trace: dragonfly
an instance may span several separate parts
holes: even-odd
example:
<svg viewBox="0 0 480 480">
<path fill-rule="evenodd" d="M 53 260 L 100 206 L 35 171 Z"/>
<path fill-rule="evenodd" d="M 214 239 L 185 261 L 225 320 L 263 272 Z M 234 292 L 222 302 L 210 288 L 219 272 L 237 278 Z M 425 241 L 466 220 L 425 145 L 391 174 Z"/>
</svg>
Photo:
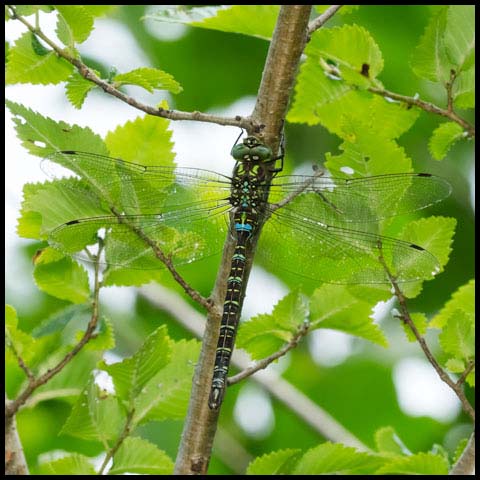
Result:
<svg viewBox="0 0 480 480">
<path fill-rule="evenodd" d="M 231 177 L 202 169 L 143 165 L 100 154 L 69 150 L 54 152 L 41 166 L 51 177 L 50 167 L 56 164 L 76 175 L 61 182 L 69 187 L 62 190 L 66 204 L 70 206 L 69 216 L 48 232 L 49 243 L 66 254 L 88 261 L 94 258 L 88 247 L 103 242 L 103 262 L 110 269 L 156 269 L 165 267 L 152 247 L 152 241 L 174 267 L 205 258 L 221 251 L 227 234 L 234 240 L 235 247 L 232 255 L 216 352 L 209 401 L 210 409 L 218 409 L 223 400 L 231 357 L 240 316 L 246 262 L 252 242 L 261 229 L 258 250 L 265 262 L 310 279 L 329 283 L 352 284 L 389 284 L 393 275 L 397 283 L 425 279 L 439 271 L 440 267 L 436 257 L 419 245 L 379 234 L 379 222 L 388 218 L 422 209 L 442 200 L 450 194 L 451 186 L 445 179 L 426 173 L 401 173 L 364 177 L 328 177 L 318 170 L 311 175 L 281 175 L 284 154 L 276 155 L 255 136 L 249 136 L 231 149 L 235 164 Z M 83 215 L 75 216 L 79 204 Z"/>
</svg>

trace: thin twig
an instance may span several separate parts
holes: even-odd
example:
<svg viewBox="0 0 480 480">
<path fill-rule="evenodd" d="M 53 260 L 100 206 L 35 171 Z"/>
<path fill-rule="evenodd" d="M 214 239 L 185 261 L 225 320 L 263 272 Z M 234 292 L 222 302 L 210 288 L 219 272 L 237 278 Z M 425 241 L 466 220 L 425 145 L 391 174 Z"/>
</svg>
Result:
<svg viewBox="0 0 480 480">
<path fill-rule="evenodd" d="M 18 352 L 13 342 L 12 341 L 8 341 L 8 347 L 12 352 L 16 358 L 17 362 L 20 367 L 24 372 L 28 378 L 29 382 L 34 381 L 35 378 L 33 373 L 30 369 L 25 363 L 23 359 L 19 353 Z"/>
<path fill-rule="evenodd" d="M 298 342 L 308 333 L 309 323 L 305 321 L 291 340 L 280 349 L 269 356 L 259 361 L 235 375 L 228 378 L 226 383 L 230 386 L 252 375 L 258 371 L 265 368 L 274 361 L 284 355 L 289 351 L 297 346 Z"/>
<path fill-rule="evenodd" d="M 316 18 L 309 23 L 308 28 L 308 34 L 309 36 L 315 31 L 322 27 L 343 5 L 331 5 L 326 11 Z"/>
<path fill-rule="evenodd" d="M 435 105 L 422 100 L 416 97 L 410 97 L 398 94 L 384 89 L 373 87 L 369 87 L 368 90 L 372 93 L 382 96 L 382 97 L 400 101 L 405 103 L 410 106 L 416 106 L 427 112 L 445 117 L 457 123 L 467 132 L 469 137 L 475 137 L 475 127 L 465 120 L 456 114 L 453 110 L 443 109 Z"/>
<path fill-rule="evenodd" d="M 450 78 L 448 82 L 446 83 L 447 99 L 447 111 L 451 113 L 453 112 L 453 97 L 452 93 L 453 87 L 456 77 L 456 73 L 454 69 L 451 69 L 450 74 Z"/>
<path fill-rule="evenodd" d="M 465 412 L 475 421 L 475 411 L 468 401 L 460 385 L 453 381 L 447 373 L 442 368 L 434 357 L 424 339 L 419 332 L 410 316 L 405 297 L 400 289 L 398 284 L 395 278 L 390 271 L 386 263 L 380 248 L 380 253 L 378 258 L 384 269 L 394 289 L 395 295 L 398 300 L 401 312 L 400 318 L 407 324 L 414 334 L 424 353 L 427 358 L 436 371 L 440 378 L 455 392 L 461 403 Z"/>
<path fill-rule="evenodd" d="M 95 262 L 94 284 L 94 288 L 92 304 L 92 314 L 86 330 L 83 336 L 80 340 L 65 356 L 57 365 L 50 369 L 40 376 L 36 378 L 30 378 L 25 390 L 14 400 L 5 406 L 5 414 L 6 420 L 10 419 L 29 398 L 36 389 L 50 380 L 54 376 L 60 372 L 74 357 L 92 337 L 94 331 L 97 325 L 99 313 L 99 292 L 100 288 L 99 277 L 99 261 L 100 251 Z"/>
<path fill-rule="evenodd" d="M 462 374 L 459 378 L 456 383 L 459 386 L 461 386 L 470 372 L 475 368 L 475 361 L 473 360 L 471 360 L 468 364 L 466 368 Z"/>
<path fill-rule="evenodd" d="M 114 446 L 108 451 L 104 460 L 101 466 L 98 474 L 102 475 L 110 460 L 115 454 L 118 450 L 124 441 L 130 434 L 132 422 L 135 411 L 136 410 L 132 407 L 129 411 L 126 419 L 124 427 Z"/>
<path fill-rule="evenodd" d="M 91 69 L 79 59 L 69 54 L 67 50 L 62 48 L 56 44 L 43 33 L 40 29 L 33 26 L 21 16 L 17 14 L 15 8 L 9 5 L 11 18 L 19 21 L 25 25 L 32 33 L 42 40 L 54 50 L 57 55 L 76 67 L 79 74 L 84 78 L 94 83 L 108 94 L 114 96 L 129 105 L 150 115 L 156 116 L 173 120 L 177 120 L 198 121 L 226 126 L 233 126 L 242 128 L 251 131 L 260 127 L 254 124 L 250 118 L 238 116 L 232 117 L 226 117 L 204 113 L 196 111 L 190 112 L 175 110 L 169 110 L 159 107 L 154 107 L 144 104 L 125 94 L 106 81 L 98 77 L 95 72 Z"/>
<path fill-rule="evenodd" d="M 202 296 L 199 292 L 192 288 L 178 272 L 175 268 L 170 257 L 167 256 L 160 248 L 156 242 L 152 239 L 140 228 L 130 223 L 115 207 L 111 207 L 111 211 L 116 215 L 120 222 L 126 225 L 141 239 L 150 247 L 157 258 L 165 265 L 179 285 L 181 285 L 185 292 L 196 302 L 203 306 L 207 311 L 211 310 L 213 306 L 210 300 Z"/>
</svg>

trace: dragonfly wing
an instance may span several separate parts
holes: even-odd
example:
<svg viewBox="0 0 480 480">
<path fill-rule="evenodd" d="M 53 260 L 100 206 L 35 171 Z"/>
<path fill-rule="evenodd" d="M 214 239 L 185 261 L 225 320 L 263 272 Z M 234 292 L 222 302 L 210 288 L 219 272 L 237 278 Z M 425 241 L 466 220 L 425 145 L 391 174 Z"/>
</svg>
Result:
<svg viewBox="0 0 480 480">
<path fill-rule="evenodd" d="M 277 203 L 290 196 L 298 215 L 305 215 L 314 220 L 334 225 L 341 224 L 347 222 L 362 223 L 375 221 L 425 208 L 447 197 L 451 191 L 451 185 L 443 178 L 428 174 L 401 173 L 360 178 L 327 178 L 319 175 L 307 176 L 283 176 L 276 177 L 270 191 L 269 203 Z"/>
<path fill-rule="evenodd" d="M 155 166 L 147 166 L 125 161 L 120 159 L 92 153 L 76 151 L 59 151 L 54 153 L 42 162 L 42 169 L 52 178 L 60 179 L 66 176 L 67 172 L 72 172 L 89 184 L 100 198 L 106 201 L 110 206 L 114 206 L 120 211 L 126 210 L 130 213 L 156 213 L 161 205 L 165 208 L 165 201 L 169 200 L 171 204 L 180 205 L 192 205 L 191 200 L 185 200 L 182 196 L 182 192 L 189 192 L 191 197 L 202 200 L 206 198 L 218 200 L 228 198 L 230 187 L 230 178 L 202 169 Z M 175 199 L 171 201 L 174 193 Z"/>
<path fill-rule="evenodd" d="M 389 270 L 399 282 L 403 282 L 429 278 L 431 274 L 439 271 L 438 260 L 431 254 L 419 246 L 403 241 L 370 233 L 329 225 L 309 219 L 303 219 L 286 208 L 276 212 L 266 224 L 261 236 L 258 254 L 268 265 L 280 268 L 304 277 L 329 283 L 352 284 L 376 284 L 391 283 L 382 261 L 386 264 Z M 276 245 L 280 237 L 286 245 Z"/>
<path fill-rule="evenodd" d="M 121 266 L 132 269 L 162 269 L 164 265 L 159 258 L 158 250 L 175 265 L 180 265 L 213 255 L 221 250 L 228 227 L 228 212 L 231 204 L 206 201 L 181 210 L 148 215 L 127 215 L 123 214 L 76 219 L 63 224 L 50 232 L 49 240 L 51 244 L 65 253 L 82 260 L 91 262 L 94 258 L 84 249 L 88 245 L 97 244 L 99 236 L 104 239 L 105 251 L 105 258 L 101 259 L 101 264 Z"/>
</svg>

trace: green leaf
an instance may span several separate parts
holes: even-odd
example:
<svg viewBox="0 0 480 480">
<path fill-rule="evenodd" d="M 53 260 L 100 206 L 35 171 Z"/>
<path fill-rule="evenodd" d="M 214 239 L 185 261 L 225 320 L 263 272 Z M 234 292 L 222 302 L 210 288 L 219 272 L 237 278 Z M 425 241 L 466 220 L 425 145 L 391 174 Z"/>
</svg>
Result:
<svg viewBox="0 0 480 480">
<path fill-rule="evenodd" d="M 67 79 L 71 74 L 74 67 L 65 60 L 61 58 L 54 52 L 44 49 L 47 53 L 43 55 L 39 55 L 35 50 L 34 45 L 38 44 L 38 40 L 30 32 L 26 32 L 21 36 L 9 50 L 9 60 L 6 71 L 6 84 L 22 83 L 41 84 L 57 84 Z"/>
<path fill-rule="evenodd" d="M 62 243 L 58 237 L 50 238 L 50 234 L 59 226 L 69 221 L 80 218 L 86 218 L 108 214 L 109 212 L 92 193 L 91 189 L 82 182 L 73 178 L 40 184 L 25 184 L 24 189 L 24 198 L 22 204 L 21 215 L 18 221 L 17 231 L 20 236 L 44 240 L 49 239 L 54 247 L 59 249 L 66 254 L 77 252 L 87 246 L 97 242 L 96 232 L 97 228 L 93 228 L 89 231 L 76 232 L 69 235 L 65 235 L 61 238 Z"/>
<path fill-rule="evenodd" d="M 376 450 L 383 454 L 394 455 L 410 455 L 411 453 L 408 449 L 404 444 L 395 431 L 393 427 L 383 427 L 375 432 L 375 438 Z"/>
<path fill-rule="evenodd" d="M 456 310 L 462 310 L 463 313 L 468 315 L 473 318 L 475 306 L 475 279 L 471 279 L 468 283 L 460 287 L 452 294 L 451 299 L 447 302 L 443 308 L 431 321 L 428 328 L 442 328 L 445 326 Z"/>
<path fill-rule="evenodd" d="M 75 71 L 67 80 L 66 87 L 66 95 L 71 104 L 76 108 L 80 109 L 84 102 L 88 93 L 97 86 L 92 82 L 87 80 Z"/>
<path fill-rule="evenodd" d="M 465 369 L 465 363 L 461 360 L 453 358 L 450 358 L 445 364 L 446 368 L 451 372 L 456 373 L 462 373 Z"/>
<path fill-rule="evenodd" d="M 422 452 L 414 455 L 394 458 L 389 461 L 375 473 L 379 475 L 384 474 L 392 474 L 407 475 L 411 474 L 424 475 L 447 475 L 449 466 L 447 461 L 442 455 Z"/>
<path fill-rule="evenodd" d="M 336 330 L 363 338 L 385 347 L 389 346 L 387 340 L 380 328 L 371 317 L 372 313 L 372 305 L 368 302 L 362 300 L 354 296 L 346 286 L 326 284 L 316 290 L 312 296 L 310 304 L 310 308 L 311 328 L 327 328 Z"/>
<path fill-rule="evenodd" d="M 343 474 L 343 475 L 360 474 L 371 474 L 380 466 L 384 463 L 384 460 L 379 456 L 357 451 L 351 447 L 347 447 L 341 444 L 334 444 L 327 442 L 307 451 L 299 461 L 292 473 L 296 475 Z"/>
<path fill-rule="evenodd" d="M 319 123 L 324 115 L 328 115 L 336 107 L 331 104 L 346 94 L 353 86 L 365 88 L 372 84 L 378 84 L 376 78 L 383 68 L 383 61 L 380 50 L 368 32 L 364 29 L 356 25 L 344 25 L 346 26 L 319 30 L 314 33 L 305 50 L 308 59 L 301 65 L 297 83 L 295 87 L 295 99 L 287 118 L 288 122 L 305 122 L 310 125 Z M 357 91 L 350 97 L 355 99 Z M 363 74 L 367 69 L 369 74 Z M 318 110 L 323 107 L 322 113 Z M 363 115 L 362 120 L 367 116 Z"/>
<path fill-rule="evenodd" d="M 18 138 L 20 139 L 24 148 L 30 153 L 41 157 L 45 157 L 56 151 L 63 150 L 74 150 L 87 151 L 100 154 L 108 155 L 108 151 L 100 136 L 96 134 L 88 127 L 82 127 L 75 125 L 70 125 L 62 121 L 57 122 L 51 119 L 13 102 L 7 100 L 6 104 L 14 116 L 13 119 Z"/>
<path fill-rule="evenodd" d="M 461 72 L 457 77 L 453 85 L 453 90 L 452 92 L 454 100 L 454 106 L 461 109 L 474 108 L 475 106 L 475 66 L 469 69 Z"/>
<path fill-rule="evenodd" d="M 418 331 L 422 337 L 426 333 L 427 329 L 427 319 L 424 313 L 413 313 L 409 315 Z M 404 323 L 402 323 L 403 328 L 409 342 L 415 342 L 416 338 L 414 334 L 408 325 Z"/>
<path fill-rule="evenodd" d="M 83 303 L 88 299 L 90 294 L 88 276 L 87 271 L 80 265 L 52 248 L 45 248 L 35 259 L 34 279 L 37 285 L 41 290 L 55 297 L 78 304 Z"/>
<path fill-rule="evenodd" d="M 24 332 L 18 328 L 18 319 L 16 311 L 12 305 L 5 305 L 5 341 L 7 346 L 12 346 L 24 361 L 28 361 L 32 357 L 35 343 L 35 339 L 25 332 Z"/>
<path fill-rule="evenodd" d="M 153 444 L 146 440 L 139 437 L 127 437 L 121 445 L 114 457 L 112 467 L 107 474 L 114 475 L 127 473 L 148 474 L 169 475 L 173 474 L 174 463 L 166 453 Z"/>
<path fill-rule="evenodd" d="M 89 37 L 93 27 L 94 21 L 92 16 L 88 10 L 81 5 L 55 5 L 58 12 L 58 17 L 56 33 L 61 42 L 68 47 L 72 46 L 76 43 L 82 43 Z"/>
<path fill-rule="evenodd" d="M 447 8 L 443 8 L 432 16 L 412 56 L 411 63 L 412 68 L 416 75 L 427 80 L 444 83 L 449 80 L 450 72 L 449 62 L 446 53 L 444 37 L 446 25 Z"/>
<path fill-rule="evenodd" d="M 443 159 L 447 154 L 452 145 L 465 136 L 463 128 L 455 122 L 445 122 L 435 129 L 429 141 L 429 149 L 432 156 L 437 160 Z"/>
<path fill-rule="evenodd" d="M 195 340 L 183 340 L 173 344 L 170 362 L 157 373 L 145 386 L 135 400 L 135 412 L 134 423 L 143 423 L 149 420 L 184 419 L 187 411 L 194 368 L 200 353 L 200 343 Z"/>
<path fill-rule="evenodd" d="M 66 434 L 88 440 L 95 440 L 106 444 L 110 441 L 115 440 L 123 427 L 124 417 L 117 398 L 102 392 L 92 379 L 91 379 L 79 397 L 64 425 L 60 434 Z"/>
<path fill-rule="evenodd" d="M 116 75 L 112 80 L 117 88 L 123 85 L 137 85 L 152 93 L 156 90 L 166 90 L 176 94 L 180 93 L 183 89 L 180 84 L 176 81 L 172 75 L 161 70 L 153 68 L 143 67 L 145 68 L 139 68 L 126 73 Z"/>
<path fill-rule="evenodd" d="M 81 454 L 73 453 L 74 454 L 56 460 L 40 464 L 38 473 L 41 475 L 95 475 L 97 474 L 89 458 Z"/>
<path fill-rule="evenodd" d="M 54 10 L 52 6 L 46 5 L 16 5 L 15 8 L 17 14 L 23 16 L 29 16 L 40 11 L 44 12 L 49 13 Z"/>
<path fill-rule="evenodd" d="M 284 450 L 280 450 L 262 455 L 251 462 L 247 468 L 246 475 L 287 475 L 291 473 L 300 455 L 301 449 L 286 449 Z"/>
<path fill-rule="evenodd" d="M 149 335 L 141 347 L 132 357 L 124 359 L 120 362 L 108 365 L 103 362 L 100 367 L 109 373 L 112 377 L 117 395 L 120 399 L 128 404 L 139 396 L 145 386 L 170 359 L 172 347 L 172 341 L 168 336 L 166 326 L 161 326 Z"/>
<path fill-rule="evenodd" d="M 455 232 L 456 220 L 453 218 L 434 216 L 426 218 L 422 218 L 407 224 L 399 235 L 400 239 L 419 245 L 427 250 L 437 258 L 440 268 L 439 272 L 430 272 L 435 274 L 439 273 L 447 263 L 451 250 L 451 245 L 453 240 L 453 236 Z"/>
<path fill-rule="evenodd" d="M 469 69 L 473 65 L 475 58 L 475 5 L 450 5 L 447 12 L 445 32 L 445 47 L 447 55 L 453 65 L 456 72 L 458 72 Z"/>
<path fill-rule="evenodd" d="M 196 27 L 255 36 L 259 38 L 268 40 L 271 38 L 277 19 L 280 7 L 277 5 L 235 5 L 224 7 L 215 7 L 211 6 L 186 9 L 182 6 L 177 7 L 177 9 L 166 9 L 160 10 L 154 14 L 145 17 L 156 21 L 188 24 Z"/>
<path fill-rule="evenodd" d="M 439 342 L 444 352 L 456 358 L 467 361 L 474 358 L 475 350 L 475 326 L 472 316 L 464 313 L 465 312 L 457 308 L 452 314 L 439 336 Z"/>
<path fill-rule="evenodd" d="M 110 151 L 112 156 L 120 157 L 125 160 L 146 165 L 175 166 L 173 161 L 175 156 L 172 150 L 173 144 L 171 140 L 172 131 L 168 130 L 169 124 L 168 120 L 146 115 L 144 117 L 137 117 L 135 120 L 126 122 L 123 126 L 117 127 L 114 131 L 107 134 L 105 141 Z"/>
<path fill-rule="evenodd" d="M 291 339 L 307 316 L 307 307 L 303 296 L 296 290 L 291 292 L 281 300 L 278 303 L 274 308 L 272 314 L 261 314 L 240 325 L 237 338 L 237 347 L 246 349 L 255 360 L 263 358 L 275 352 Z"/>
</svg>

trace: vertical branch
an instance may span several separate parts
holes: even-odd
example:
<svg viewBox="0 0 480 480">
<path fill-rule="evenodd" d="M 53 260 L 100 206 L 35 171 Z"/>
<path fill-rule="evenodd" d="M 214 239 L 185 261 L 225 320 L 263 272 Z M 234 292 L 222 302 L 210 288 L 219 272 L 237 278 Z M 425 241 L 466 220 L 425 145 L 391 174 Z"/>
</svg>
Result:
<svg viewBox="0 0 480 480">
<path fill-rule="evenodd" d="M 18 434 L 16 423 L 16 416 L 12 416 L 6 420 L 5 427 L 5 475 L 29 475 L 28 467 L 26 461 L 21 443 Z M 6 404 L 9 402 L 5 393 L 5 400 Z"/>
<path fill-rule="evenodd" d="M 228 238 L 224 248 L 222 262 L 211 298 L 214 305 L 209 314 L 199 359 L 195 370 L 189 407 L 181 438 L 174 474 L 206 474 L 218 420 L 219 410 L 209 410 L 208 399 L 218 333 L 221 319 L 223 301 L 226 291 L 226 284 L 235 243 L 232 238 Z M 266 144 L 273 147 L 275 151 L 279 143 L 279 138 L 295 76 L 296 69 L 307 38 L 307 29 L 311 6 L 291 5 L 282 5 L 266 61 L 256 105 L 252 117 L 253 123 L 257 122 L 264 126 L 261 133 Z M 244 285 L 247 283 L 252 261 L 250 258 L 245 268 Z"/>
</svg>

